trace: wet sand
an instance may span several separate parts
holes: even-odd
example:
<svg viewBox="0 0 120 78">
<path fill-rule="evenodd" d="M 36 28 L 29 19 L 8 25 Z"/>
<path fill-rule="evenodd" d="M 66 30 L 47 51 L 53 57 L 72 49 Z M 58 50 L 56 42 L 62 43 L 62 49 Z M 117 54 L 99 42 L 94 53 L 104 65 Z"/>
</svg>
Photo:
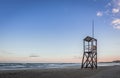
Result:
<svg viewBox="0 0 120 78">
<path fill-rule="evenodd" d="M 0 78 L 120 78 L 120 66 L 108 66 L 104 67 L 98 67 L 97 71 L 95 68 L 94 70 L 88 69 L 81 69 L 77 67 L 71 68 L 64 68 L 48 69 L 37 69 L 21 70 L 0 70 Z"/>
</svg>

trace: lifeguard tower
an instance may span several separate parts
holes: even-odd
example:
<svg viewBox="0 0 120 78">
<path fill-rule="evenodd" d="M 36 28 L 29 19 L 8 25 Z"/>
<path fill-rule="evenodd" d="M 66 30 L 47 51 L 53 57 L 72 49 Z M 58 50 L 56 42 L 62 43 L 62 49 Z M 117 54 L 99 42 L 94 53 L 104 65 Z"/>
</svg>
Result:
<svg viewBox="0 0 120 78">
<path fill-rule="evenodd" d="M 92 69 L 96 68 L 97 70 L 97 39 L 94 38 L 94 24 L 92 28 L 92 33 L 93 37 L 88 36 L 83 39 L 83 53 L 84 51 L 83 55 L 81 68 L 92 68 Z"/>
</svg>

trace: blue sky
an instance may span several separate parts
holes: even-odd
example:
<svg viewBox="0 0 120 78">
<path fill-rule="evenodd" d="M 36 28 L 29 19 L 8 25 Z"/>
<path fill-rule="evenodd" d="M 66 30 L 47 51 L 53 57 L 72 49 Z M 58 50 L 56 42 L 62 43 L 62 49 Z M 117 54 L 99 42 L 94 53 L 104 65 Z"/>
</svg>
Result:
<svg viewBox="0 0 120 78">
<path fill-rule="evenodd" d="M 91 37 L 91 29 L 92 21 L 94 18 L 95 26 L 95 36 L 98 40 L 98 56 L 100 61 L 102 61 L 106 59 L 105 61 L 111 61 L 116 59 L 120 59 L 120 47 L 119 49 L 120 43 L 120 15 L 119 17 L 120 11 L 120 0 L 66 0 L 0 0 L 0 58 L 1 56 L 0 61 L 3 62 L 81 62 L 81 60 L 83 53 L 83 43 L 82 45 L 83 38 L 90 34 Z"/>
</svg>

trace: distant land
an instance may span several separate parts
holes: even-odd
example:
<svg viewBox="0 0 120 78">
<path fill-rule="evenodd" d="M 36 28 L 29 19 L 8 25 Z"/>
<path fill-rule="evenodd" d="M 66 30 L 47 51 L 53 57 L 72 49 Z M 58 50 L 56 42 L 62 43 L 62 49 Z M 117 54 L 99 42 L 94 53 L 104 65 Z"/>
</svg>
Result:
<svg viewBox="0 0 120 78">
<path fill-rule="evenodd" d="M 120 60 L 113 60 L 115 61 L 107 62 L 98 62 L 101 63 L 120 63 Z"/>
<path fill-rule="evenodd" d="M 114 61 L 111 62 L 120 63 L 120 60 L 116 60 Z"/>
</svg>

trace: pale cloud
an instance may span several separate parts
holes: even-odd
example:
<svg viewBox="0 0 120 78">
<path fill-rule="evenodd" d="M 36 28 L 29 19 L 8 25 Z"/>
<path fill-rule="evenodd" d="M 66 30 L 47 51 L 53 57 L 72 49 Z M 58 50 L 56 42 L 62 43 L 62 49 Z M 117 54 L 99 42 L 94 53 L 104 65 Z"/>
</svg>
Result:
<svg viewBox="0 0 120 78">
<path fill-rule="evenodd" d="M 120 13 L 120 0 L 112 0 L 111 5 L 112 3 L 112 13 Z"/>
<path fill-rule="evenodd" d="M 112 13 L 119 13 L 120 9 L 119 11 L 119 8 L 113 8 L 112 11 Z"/>
<path fill-rule="evenodd" d="M 120 19 L 114 19 L 112 22 L 112 26 L 116 29 L 120 29 Z"/>
<path fill-rule="evenodd" d="M 103 13 L 99 11 L 99 13 L 98 11 L 96 15 L 100 17 L 101 16 L 103 16 Z"/>
<path fill-rule="evenodd" d="M 110 25 L 111 24 L 113 28 L 118 29 L 120 29 L 120 0 L 110 0 L 110 2 L 107 2 L 109 3 L 105 6 L 105 10 L 101 12 L 97 12 L 97 16 L 102 16 L 103 14 L 107 16 L 107 17 L 110 21 Z"/>
<path fill-rule="evenodd" d="M 119 25 L 120 23 L 120 19 L 116 19 L 112 21 L 112 24 Z"/>
<path fill-rule="evenodd" d="M 81 57 L 79 56 L 73 56 L 73 59 L 81 59 Z"/>
<path fill-rule="evenodd" d="M 111 6 L 113 4 L 109 3 L 108 2 L 107 6 Z"/>
<path fill-rule="evenodd" d="M 120 2 L 118 2 L 118 6 L 120 6 Z"/>
<path fill-rule="evenodd" d="M 28 57 L 40 57 L 40 56 L 36 54 L 32 54 Z"/>
<path fill-rule="evenodd" d="M 119 29 L 120 31 L 120 25 L 118 25 L 113 27 L 116 29 Z"/>
<path fill-rule="evenodd" d="M 120 0 L 111 0 L 106 6 L 106 10 L 105 13 L 107 10 L 107 13 L 110 13 L 106 15 L 116 16 L 118 14 L 120 13 Z M 115 15 L 115 14 L 116 14 L 116 15 Z"/>
<path fill-rule="evenodd" d="M 0 50 L 0 53 L 3 54 L 14 54 L 11 52 L 9 52 L 5 50 Z"/>
<path fill-rule="evenodd" d="M 116 7 L 120 6 L 120 0 L 112 0 L 112 4 L 113 2 L 114 6 L 118 6 Z"/>
</svg>

